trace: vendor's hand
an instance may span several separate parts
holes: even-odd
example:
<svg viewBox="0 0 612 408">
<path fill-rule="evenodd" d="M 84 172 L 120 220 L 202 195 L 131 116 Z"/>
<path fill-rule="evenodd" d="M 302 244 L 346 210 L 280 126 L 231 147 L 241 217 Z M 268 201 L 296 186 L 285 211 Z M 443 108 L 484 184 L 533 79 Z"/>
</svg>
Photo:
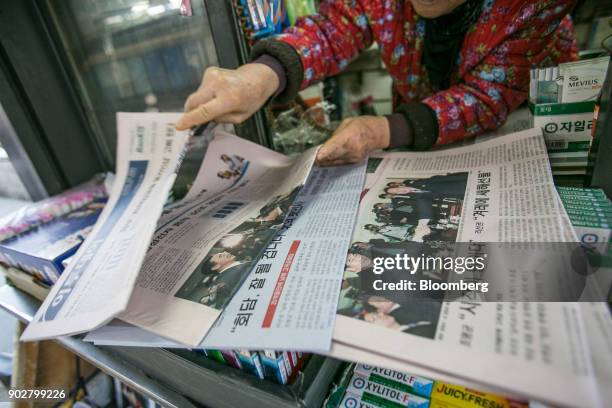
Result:
<svg viewBox="0 0 612 408">
<path fill-rule="evenodd" d="M 185 104 L 185 113 L 176 123 L 177 130 L 185 130 L 198 125 L 213 121 L 225 123 L 239 123 L 245 120 L 255 112 L 279 89 L 279 79 L 276 73 L 266 65 L 257 63 L 250 63 L 233 70 L 211 67 L 205 71 L 201 84 L 197 91 L 189 96 Z"/>
<path fill-rule="evenodd" d="M 390 140 L 390 133 L 388 119 L 384 117 L 368 116 L 361 116 L 344 120 L 328 141 L 322 146 L 317 155 L 317 164 L 322 165 L 336 165 L 361 162 L 371 151 L 388 147 Z"/>
</svg>

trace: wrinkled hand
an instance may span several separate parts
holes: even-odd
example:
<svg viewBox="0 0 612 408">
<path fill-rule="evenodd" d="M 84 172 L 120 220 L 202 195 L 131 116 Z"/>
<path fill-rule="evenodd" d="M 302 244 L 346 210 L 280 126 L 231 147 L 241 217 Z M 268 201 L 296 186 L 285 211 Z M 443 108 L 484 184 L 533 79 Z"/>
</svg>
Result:
<svg viewBox="0 0 612 408">
<path fill-rule="evenodd" d="M 277 74 L 265 64 L 251 63 L 242 66 L 235 70 L 231 70 L 214 67 L 208 68 L 205 72 L 200 86 L 197 91 L 189 96 L 185 104 L 185 113 L 176 123 L 177 130 L 185 130 L 198 125 L 213 121 L 225 123 L 239 123 L 245 120 L 260 108 L 277 90 L 279 86 L 279 80 Z"/>
<path fill-rule="evenodd" d="M 344 120 L 328 141 L 322 146 L 317 155 L 317 164 L 325 166 L 328 165 L 337 165 L 361 162 L 371 151 L 388 147 L 390 140 L 390 133 L 388 119 L 384 117 L 368 116 L 361 116 Z"/>
</svg>

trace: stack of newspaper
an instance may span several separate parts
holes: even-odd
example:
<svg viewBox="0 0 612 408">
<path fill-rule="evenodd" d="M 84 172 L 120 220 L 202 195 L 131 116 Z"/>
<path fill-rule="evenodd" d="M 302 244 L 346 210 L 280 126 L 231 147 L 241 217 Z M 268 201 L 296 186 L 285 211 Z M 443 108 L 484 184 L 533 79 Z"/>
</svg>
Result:
<svg viewBox="0 0 612 408">
<path fill-rule="evenodd" d="M 512 254 L 530 254 L 528 243 L 565 243 L 578 241 L 553 184 L 542 131 L 532 129 L 449 150 L 426 152 L 397 152 L 374 154 L 366 164 L 331 168 L 313 168 L 314 149 L 291 159 L 220 131 L 215 131 L 199 173 L 185 198 L 164 210 L 163 206 L 185 148 L 194 139 L 173 129 L 179 114 L 120 114 L 116 181 L 109 202 L 94 229 L 35 316 L 22 339 L 32 340 L 89 332 L 88 339 L 98 344 L 150 345 L 191 348 L 312 351 L 355 362 L 388 368 L 475 388 L 563 406 L 604 406 L 612 397 L 612 351 L 605 339 L 612 337 L 612 321 L 605 302 L 538 300 L 537 293 L 549 291 L 542 283 L 542 257 L 531 263 L 515 255 L 511 262 L 489 259 L 487 271 L 492 288 L 502 279 L 510 290 L 487 298 L 482 275 L 459 272 L 453 244 L 513 243 Z M 469 289 L 449 298 L 435 288 L 447 283 L 449 271 L 439 267 L 414 273 L 386 262 L 405 258 L 451 259 L 464 285 L 470 276 Z M 411 277 L 419 276 L 418 289 L 411 291 Z"/>
</svg>

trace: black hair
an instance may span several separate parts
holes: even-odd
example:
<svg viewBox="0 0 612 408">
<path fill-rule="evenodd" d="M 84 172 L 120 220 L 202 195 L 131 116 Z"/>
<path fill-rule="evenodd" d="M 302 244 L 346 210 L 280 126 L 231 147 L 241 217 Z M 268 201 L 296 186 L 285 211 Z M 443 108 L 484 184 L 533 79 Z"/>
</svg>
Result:
<svg viewBox="0 0 612 408">
<path fill-rule="evenodd" d="M 215 264 L 212 261 L 212 256 L 214 255 L 209 255 L 201 262 L 197 269 L 199 270 L 202 275 L 208 275 L 214 273 L 213 270 Z"/>
</svg>

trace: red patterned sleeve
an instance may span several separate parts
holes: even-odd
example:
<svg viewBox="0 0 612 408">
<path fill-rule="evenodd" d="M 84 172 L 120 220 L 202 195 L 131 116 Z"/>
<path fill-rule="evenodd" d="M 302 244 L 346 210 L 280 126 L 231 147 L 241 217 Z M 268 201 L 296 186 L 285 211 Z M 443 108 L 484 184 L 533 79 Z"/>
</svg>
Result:
<svg viewBox="0 0 612 408">
<path fill-rule="evenodd" d="M 342 0 L 325 0 L 320 3 L 318 14 L 300 18 L 293 27 L 288 29 L 274 39 L 290 45 L 297 51 L 303 67 L 303 79 L 301 85 L 302 89 L 328 76 L 336 74 L 344 69 L 352 59 L 372 43 L 372 35 L 366 10 L 372 1 Z"/>
<path fill-rule="evenodd" d="M 494 130 L 503 124 L 509 114 L 528 98 L 529 70 L 534 66 L 553 66 L 563 62 L 577 59 L 576 47 L 571 34 L 572 24 L 568 14 L 574 5 L 574 1 L 561 1 L 517 2 L 515 9 L 490 7 L 490 15 L 480 20 L 469 42 L 460 55 L 460 82 L 446 90 L 437 93 L 423 101 L 435 111 L 439 124 L 437 145 L 445 144 L 482 133 L 487 130 Z M 492 49 L 492 44 L 498 44 Z"/>
</svg>

